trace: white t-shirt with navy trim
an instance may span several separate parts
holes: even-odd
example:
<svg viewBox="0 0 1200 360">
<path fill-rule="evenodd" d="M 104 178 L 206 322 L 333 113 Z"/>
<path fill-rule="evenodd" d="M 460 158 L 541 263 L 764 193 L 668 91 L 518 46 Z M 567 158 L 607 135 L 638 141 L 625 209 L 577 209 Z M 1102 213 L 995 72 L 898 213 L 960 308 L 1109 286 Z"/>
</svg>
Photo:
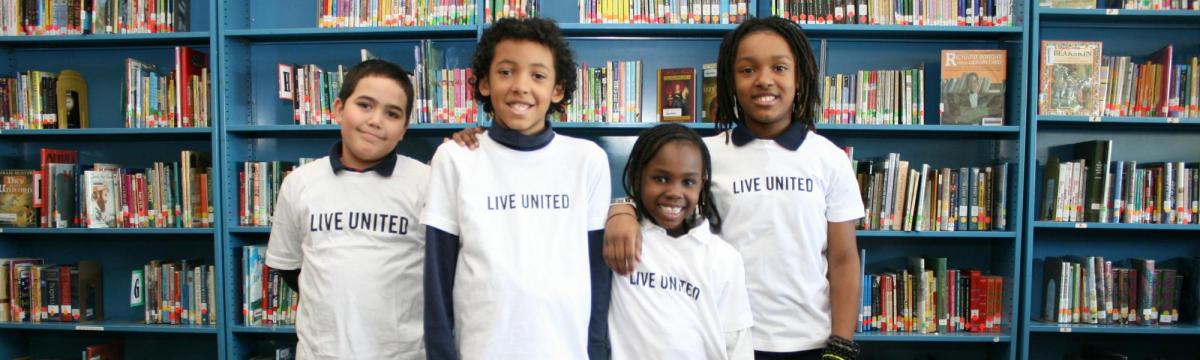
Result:
<svg viewBox="0 0 1200 360">
<path fill-rule="evenodd" d="M 703 222 L 679 238 L 673 238 L 662 228 L 648 221 L 642 221 L 642 258 L 631 275 L 624 277 L 614 274 L 609 315 L 609 330 L 613 359 L 728 359 L 726 334 L 750 328 L 753 324 L 741 256 L 733 247 L 711 232 L 707 222 Z"/>
<path fill-rule="evenodd" d="M 827 258 L 827 223 L 854 220 L 865 215 L 857 183 L 846 154 L 825 137 L 811 132 L 796 151 L 788 150 L 771 139 L 756 139 L 737 147 L 723 133 L 704 139 L 712 155 L 712 189 L 718 209 L 724 220 L 721 237 L 738 249 L 742 255 L 754 318 L 752 334 L 756 351 L 789 352 L 823 348 L 831 332 L 831 315 Z"/>
<path fill-rule="evenodd" d="M 329 156 L 299 167 L 284 179 L 278 198 L 265 263 L 272 268 L 287 270 L 299 269 L 300 302 L 297 317 L 297 359 L 424 359 L 423 328 L 423 303 L 424 229 L 417 217 L 423 206 L 430 166 L 400 155 L 389 178 L 374 172 L 332 171 Z"/>
<path fill-rule="evenodd" d="M 479 136 L 479 149 L 473 150 L 450 143 L 441 145 L 433 157 L 429 196 L 422 218 L 425 224 L 459 237 L 461 243 L 452 293 L 456 348 L 463 359 L 587 359 L 588 324 L 591 313 L 591 290 L 588 231 L 603 229 L 611 193 L 607 156 L 601 148 L 592 142 L 558 134 L 544 147 L 529 152 L 511 149 L 486 136 Z"/>
</svg>

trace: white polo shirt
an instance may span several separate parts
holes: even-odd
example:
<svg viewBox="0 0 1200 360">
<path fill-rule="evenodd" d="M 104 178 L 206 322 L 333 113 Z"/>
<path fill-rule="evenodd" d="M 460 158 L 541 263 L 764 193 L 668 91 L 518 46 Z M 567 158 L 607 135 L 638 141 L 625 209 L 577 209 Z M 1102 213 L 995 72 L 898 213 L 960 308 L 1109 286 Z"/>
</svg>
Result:
<svg viewBox="0 0 1200 360">
<path fill-rule="evenodd" d="M 865 215 L 856 180 L 845 153 L 825 137 L 807 131 L 800 123 L 795 123 L 775 140 L 756 139 L 741 127 L 725 133 L 706 138 L 705 142 L 712 155 L 713 196 L 724 221 L 721 236 L 742 253 L 754 319 L 752 337 L 756 351 L 789 352 L 823 348 L 831 332 L 831 313 L 827 263 L 825 255 L 827 248 L 827 223 L 854 220 Z"/>
<path fill-rule="evenodd" d="M 607 157 L 602 149 L 590 141 L 557 135 L 541 148 L 525 151 L 511 149 L 484 134 L 479 137 L 479 148 L 473 150 L 451 143 L 441 145 L 433 157 L 429 196 L 422 218 L 425 224 L 459 237 L 460 245 L 453 282 L 452 297 L 456 348 L 462 359 L 586 359 L 589 320 L 591 313 L 591 288 L 588 231 L 603 229 L 610 198 L 610 180 Z"/>
<path fill-rule="evenodd" d="M 266 260 L 268 267 L 285 270 L 300 269 L 300 299 L 297 317 L 297 359 L 424 359 L 423 328 L 423 302 L 424 230 L 417 217 L 423 205 L 429 174 L 429 166 L 398 154 L 393 161 L 385 161 L 373 170 L 360 172 L 345 169 L 336 158 L 325 157 L 299 167 L 284 179 L 277 202 Z M 340 155 L 340 142 L 333 152 Z"/>
<path fill-rule="evenodd" d="M 733 247 L 712 233 L 706 220 L 684 235 L 674 239 L 662 228 L 647 220 L 642 220 L 642 260 L 627 278 L 614 274 L 609 315 L 609 332 L 613 359 L 727 359 L 726 333 L 750 328 L 753 324 L 741 257 Z"/>
</svg>

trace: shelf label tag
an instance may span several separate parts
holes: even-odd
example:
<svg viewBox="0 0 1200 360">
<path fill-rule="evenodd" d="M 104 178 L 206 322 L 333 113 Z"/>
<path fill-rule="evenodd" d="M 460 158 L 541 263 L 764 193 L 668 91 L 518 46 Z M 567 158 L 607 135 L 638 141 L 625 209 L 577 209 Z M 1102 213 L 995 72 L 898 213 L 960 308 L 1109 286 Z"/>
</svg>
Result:
<svg viewBox="0 0 1200 360">
<path fill-rule="evenodd" d="M 1105 14 L 1108 15 L 1117 15 L 1119 14 L 1119 10 L 1117 9 L 1106 9 Z"/>
<path fill-rule="evenodd" d="M 1085 229 L 1088 227 L 1087 224 L 1088 223 L 1075 223 L 1074 228 L 1079 229 Z"/>
<path fill-rule="evenodd" d="M 130 295 L 130 307 L 135 307 L 142 306 L 144 303 L 143 289 L 144 291 L 143 270 L 133 270 L 131 274 Z"/>
<path fill-rule="evenodd" d="M 1180 123 L 1180 121 L 1178 117 L 1168 117 L 1166 120 L 1168 124 L 1176 124 Z"/>
<path fill-rule="evenodd" d="M 995 343 L 999 343 L 1000 341 L 1000 337 L 996 336 L 997 337 L 993 337 L 993 342 Z"/>
<path fill-rule="evenodd" d="M 1088 119 L 1089 122 L 1099 122 L 1101 121 L 1101 117 L 1099 116 L 1090 116 Z"/>
<path fill-rule="evenodd" d="M 1059 327 L 1059 332 L 1062 333 L 1070 333 L 1072 332 L 1072 328 L 1067 326 L 1062 326 L 1064 327 Z"/>
<path fill-rule="evenodd" d="M 104 327 L 102 326 L 90 325 L 77 325 L 74 330 L 81 331 L 104 331 Z"/>
</svg>

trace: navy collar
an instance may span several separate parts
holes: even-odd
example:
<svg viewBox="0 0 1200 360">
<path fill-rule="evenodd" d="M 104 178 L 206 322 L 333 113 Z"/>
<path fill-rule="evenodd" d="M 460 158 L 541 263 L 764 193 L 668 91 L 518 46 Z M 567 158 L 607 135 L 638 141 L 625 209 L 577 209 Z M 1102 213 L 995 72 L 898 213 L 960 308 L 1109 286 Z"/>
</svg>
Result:
<svg viewBox="0 0 1200 360">
<path fill-rule="evenodd" d="M 487 131 L 487 135 L 493 140 L 509 148 L 520 151 L 532 151 L 540 149 L 549 144 L 556 134 L 551 127 L 551 121 L 545 120 L 545 128 L 539 133 L 532 135 L 526 135 L 506 127 L 499 121 L 493 121 L 494 125 Z"/>
<path fill-rule="evenodd" d="M 384 177 L 390 177 L 394 170 L 397 162 L 397 158 L 395 149 L 379 163 L 366 169 L 356 169 L 345 166 L 340 159 L 342 152 L 342 141 L 337 141 L 330 150 L 329 155 L 329 159 L 332 170 L 335 175 L 340 171 L 350 171 L 364 173 L 369 171 L 373 171 Z"/>
<path fill-rule="evenodd" d="M 773 139 L 776 143 L 785 148 L 792 151 L 796 151 L 801 146 L 807 135 L 808 131 L 807 126 L 798 121 L 793 121 L 784 131 Z M 735 146 L 743 146 L 758 138 L 754 134 L 749 131 L 748 127 L 743 124 L 740 124 L 732 129 L 732 140 Z"/>
</svg>

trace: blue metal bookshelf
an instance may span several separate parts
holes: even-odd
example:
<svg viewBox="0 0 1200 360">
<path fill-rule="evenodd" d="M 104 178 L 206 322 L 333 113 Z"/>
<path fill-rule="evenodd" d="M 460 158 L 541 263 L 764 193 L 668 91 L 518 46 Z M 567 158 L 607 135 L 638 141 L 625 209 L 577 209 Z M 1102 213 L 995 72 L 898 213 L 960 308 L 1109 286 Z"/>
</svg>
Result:
<svg viewBox="0 0 1200 360">
<path fill-rule="evenodd" d="M 1176 257 L 1200 255 L 1200 244 L 1193 242 L 1200 229 L 1198 225 L 1052 222 L 1039 220 L 1037 212 L 1041 204 L 1044 168 L 1048 153 L 1055 147 L 1095 139 L 1113 139 L 1112 161 L 1132 160 L 1142 162 L 1178 161 L 1193 162 L 1200 160 L 1200 143 L 1193 141 L 1200 132 L 1198 119 L 1155 117 L 1062 116 L 1038 114 L 1037 101 L 1029 101 L 1027 111 L 1030 118 L 1026 131 L 1029 135 L 1025 183 L 1030 189 L 1023 194 L 1026 209 L 1024 234 L 1023 273 L 1019 343 L 1021 358 L 1054 359 L 1080 352 L 1082 347 L 1094 347 L 1126 354 L 1132 358 L 1170 355 L 1194 346 L 1198 329 L 1193 323 L 1164 326 L 1066 324 L 1043 322 L 1040 315 L 1043 307 L 1043 262 L 1046 257 L 1067 255 L 1102 256 L 1116 263 L 1135 257 L 1166 261 Z M 1176 46 L 1176 60 L 1196 55 L 1200 46 L 1200 11 L 1170 10 L 1059 9 L 1036 7 L 1033 11 L 1029 33 L 1031 37 L 1029 71 L 1025 73 L 1030 84 L 1026 98 L 1037 99 L 1041 40 L 1076 40 L 1103 41 L 1103 55 L 1131 56 L 1140 61 L 1154 51 L 1168 44 Z"/>
</svg>

